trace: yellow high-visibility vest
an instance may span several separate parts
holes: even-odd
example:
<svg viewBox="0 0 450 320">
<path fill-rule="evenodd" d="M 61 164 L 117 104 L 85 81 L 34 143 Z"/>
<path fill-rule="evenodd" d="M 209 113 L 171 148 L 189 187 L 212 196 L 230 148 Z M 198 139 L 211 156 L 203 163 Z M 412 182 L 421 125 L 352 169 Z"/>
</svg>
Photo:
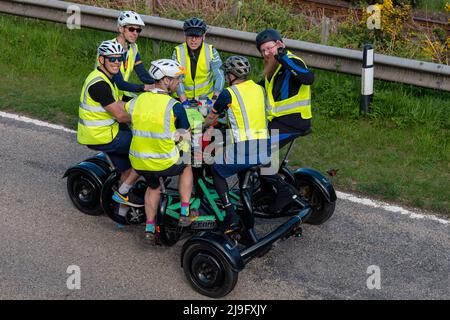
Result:
<svg viewBox="0 0 450 320">
<path fill-rule="evenodd" d="M 119 130 L 119 125 L 113 116 L 102 107 L 100 103 L 93 100 L 88 91 L 90 86 L 100 81 L 105 81 L 110 86 L 113 97 L 117 102 L 118 98 L 118 89 L 116 85 L 112 83 L 104 73 L 96 69 L 90 73 L 85 81 L 81 92 L 79 110 L 79 117 L 77 135 L 78 143 L 85 145 L 91 145 L 108 144 L 115 138 Z"/>
<path fill-rule="evenodd" d="M 233 142 L 235 143 L 248 140 L 263 139 L 267 139 L 268 137 L 267 123 L 265 109 L 265 100 L 264 89 L 252 80 L 248 80 L 246 81 L 227 88 L 232 97 L 232 101 L 227 111 L 227 118 L 232 132 Z"/>
<path fill-rule="evenodd" d="M 128 102 L 125 106 L 126 111 L 131 115 L 132 121 L 132 133 L 133 135 L 129 153 L 129 156 L 132 167 L 137 170 L 150 171 L 161 171 L 167 169 L 176 163 L 180 157 L 178 149 L 173 138 L 175 131 L 175 120 L 173 107 L 178 101 L 165 94 L 150 92 L 146 92 Z"/>
<path fill-rule="evenodd" d="M 300 113 L 303 119 L 308 119 L 312 118 L 311 105 L 311 95 L 310 86 L 302 84 L 299 89 L 298 93 L 290 98 L 279 101 L 274 101 L 273 92 L 274 80 L 282 65 L 280 64 L 275 71 L 270 81 L 266 77 L 265 82 L 265 86 L 267 94 L 268 102 L 267 100 L 268 108 L 268 119 L 270 122 L 273 118 L 295 113 Z M 306 65 L 302 59 L 294 55 L 288 51 L 288 57 L 292 59 L 296 59 L 302 61 Z"/>
<path fill-rule="evenodd" d="M 186 74 L 183 83 L 185 89 L 185 93 L 188 99 L 192 99 L 197 97 L 204 96 L 212 97 L 214 93 L 213 88 L 212 70 L 210 65 L 213 57 L 213 46 L 203 42 L 202 45 L 196 67 L 195 79 L 192 79 L 191 66 L 191 62 L 188 53 L 188 45 L 185 43 L 179 45 L 175 48 L 176 50 L 177 61 L 186 69 Z"/>
</svg>

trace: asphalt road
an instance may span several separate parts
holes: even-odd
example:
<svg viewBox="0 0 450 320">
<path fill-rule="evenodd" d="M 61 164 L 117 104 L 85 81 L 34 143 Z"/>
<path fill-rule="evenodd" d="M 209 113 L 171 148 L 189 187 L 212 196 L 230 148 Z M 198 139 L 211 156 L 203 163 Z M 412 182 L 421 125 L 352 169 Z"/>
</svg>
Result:
<svg viewBox="0 0 450 320">
<path fill-rule="evenodd" d="M 93 153 L 86 148 L 78 145 L 74 134 L 40 127 L 0 117 L 0 299 L 207 299 L 191 289 L 180 266 L 181 242 L 171 248 L 147 247 L 141 241 L 143 226 L 120 229 L 106 216 L 93 217 L 82 214 L 72 204 L 67 195 L 63 174 L 67 168 Z M 304 236 L 278 243 L 268 255 L 250 262 L 240 274 L 236 287 L 225 299 L 450 299 L 450 225 L 427 219 L 418 219 L 338 199 L 335 215 L 322 226 L 304 226 Z M 79 266 L 81 273 L 80 290 L 67 289 L 67 268 L 71 265 Z M 369 266 L 377 266 L 380 271 L 380 288 L 368 288 L 367 281 L 371 274 L 367 273 Z M 270 228 L 263 220 L 261 229 Z"/>
</svg>

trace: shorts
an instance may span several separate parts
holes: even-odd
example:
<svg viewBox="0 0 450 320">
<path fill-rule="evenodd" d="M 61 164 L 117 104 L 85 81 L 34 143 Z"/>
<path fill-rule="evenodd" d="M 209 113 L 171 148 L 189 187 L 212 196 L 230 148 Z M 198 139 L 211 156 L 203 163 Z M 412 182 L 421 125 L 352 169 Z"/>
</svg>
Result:
<svg viewBox="0 0 450 320">
<path fill-rule="evenodd" d="M 271 122 L 268 124 L 271 135 L 276 133 L 271 130 L 278 130 L 279 137 L 278 148 L 280 149 L 292 141 L 300 136 L 308 135 L 311 131 L 311 119 L 303 119 L 300 113 L 296 113 L 283 116 L 273 118 Z"/>
<path fill-rule="evenodd" d="M 99 145 L 88 145 L 88 148 L 106 153 L 110 158 L 119 173 L 123 173 L 132 167 L 129 159 L 129 149 L 131 144 L 132 134 L 130 130 L 124 130 L 123 131 L 121 127 L 113 141 L 107 144 Z"/>
<path fill-rule="evenodd" d="M 169 168 L 162 171 L 148 171 L 136 170 L 137 173 L 145 178 L 147 185 L 152 189 L 158 189 L 160 186 L 159 177 L 163 177 L 163 178 L 180 175 L 184 170 L 186 168 L 186 164 L 175 164 L 170 167 Z"/>
<path fill-rule="evenodd" d="M 256 140 L 241 142 L 228 146 L 225 150 L 226 156 L 223 162 L 217 162 L 213 164 L 213 167 L 217 173 L 225 179 L 236 174 L 247 170 L 252 167 L 262 164 L 266 164 L 270 162 L 271 150 L 270 140 L 263 139 L 259 140 Z"/>
</svg>

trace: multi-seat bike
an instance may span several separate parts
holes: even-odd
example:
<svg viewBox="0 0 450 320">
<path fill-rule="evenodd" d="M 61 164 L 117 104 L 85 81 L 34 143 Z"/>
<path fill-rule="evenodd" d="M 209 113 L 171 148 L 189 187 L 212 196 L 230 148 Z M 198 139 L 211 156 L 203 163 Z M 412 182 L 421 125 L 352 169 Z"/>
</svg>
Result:
<svg viewBox="0 0 450 320">
<path fill-rule="evenodd" d="M 194 176 L 194 186 L 190 204 L 191 210 L 196 210 L 199 214 L 189 227 L 179 227 L 178 222 L 180 214 L 181 202 L 178 190 L 172 186 L 175 179 L 160 179 L 161 189 L 161 197 L 157 217 L 157 242 L 165 246 L 172 246 L 182 239 L 187 239 L 182 246 L 181 265 L 190 284 L 198 292 L 209 297 L 220 298 L 231 292 L 237 283 L 239 273 L 252 259 L 267 254 L 271 249 L 274 242 L 303 234 L 301 224 L 306 223 L 318 225 L 328 220 L 335 211 L 336 195 L 332 184 L 324 175 L 314 169 L 302 168 L 291 170 L 288 166 L 288 159 L 294 144 L 293 140 L 280 164 L 278 172 L 289 186 L 292 196 L 290 203 L 280 213 L 273 213 L 268 209 L 278 190 L 260 178 L 264 165 L 255 165 L 247 170 L 241 188 L 230 187 L 230 198 L 240 219 L 239 228 L 228 233 L 220 232 L 217 226 L 225 220 L 225 211 L 211 179 L 207 175 L 207 165 L 203 164 L 193 168 Z M 105 212 L 112 220 L 125 225 L 133 225 L 145 223 L 144 207 L 130 207 L 125 216 L 118 215 L 118 204 L 112 200 L 112 195 L 118 187 L 120 176 L 107 156 L 102 152 L 77 164 L 66 171 L 68 194 L 75 206 L 84 213 L 97 216 Z M 267 219 L 284 217 L 288 218 L 266 234 L 260 234 L 255 227 L 255 217 Z M 138 180 L 131 191 L 143 197 L 147 187 L 144 181 Z"/>
</svg>

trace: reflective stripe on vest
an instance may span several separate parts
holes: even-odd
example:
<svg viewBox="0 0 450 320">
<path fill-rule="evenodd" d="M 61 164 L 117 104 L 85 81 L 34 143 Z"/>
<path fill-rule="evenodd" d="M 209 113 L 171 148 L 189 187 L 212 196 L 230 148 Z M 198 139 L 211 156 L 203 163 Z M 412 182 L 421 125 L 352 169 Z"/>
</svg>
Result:
<svg viewBox="0 0 450 320">
<path fill-rule="evenodd" d="M 107 112 L 104 108 L 100 106 L 101 107 L 97 106 L 90 106 L 83 103 L 81 103 L 80 106 L 83 110 L 84 109 L 88 111 L 97 112 Z"/>
<path fill-rule="evenodd" d="M 90 127 L 103 126 L 109 126 L 115 123 L 117 121 L 110 119 L 112 120 L 87 120 L 79 119 L 79 123 L 86 126 Z"/>
<path fill-rule="evenodd" d="M 136 57 L 137 57 L 138 49 L 137 44 L 130 44 L 127 53 L 126 57 L 126 61 L 125 62 L 121 64 L 120 69 L 121 72 L 125 81 L 128 81 L 134 69 Z"/>
<path fill-rule="evenodd" d="M 177 147 L 174 147 L 173 151 L 169 153 L 164 154 L 160 153 L 144 153 L 135 151 L 130 149 L 129 154 L 137 158 L 144 159 L 168 159 L 177 156 L 179 151 Z M 150 170 L 153 171 L 158 171 L 156 170 Z"/>
<path fill-rule="evenodd" d="M 266 77 L 265 82 L 265 86 L 267 93 L 267 100 L 266 102 L 268 114 L 268 119 L 270 122 L 273 118 L 295 113 L 300 113 L 303 119 L 309 119 L 312 117 L 311 108 L 311 94 L 309 85 L 301 85 L 297 94 L 293 96 L 283 100 L 279 101 L 274 101 L 273 92 L 274 80 L 279 71 L 282 67 L 281 63 L 275 71 L 272 77 L 269 82 Z M 296 59 L 302 61 L 306 65 L 302 59 L 294 55 L 288 51 L 288 57 L 292 59 Z"/>
<path fill-rule="evenodd" d="M 248 80 L 244 82 L 227 88 L 230 93 L 232 98 L 232 102 L 227 112 L 228 120 L 232 129 L 233 139 L 234 143 L 249 140 L 260 139 L 264 139 L 268 137 L 265 110 L 265 99 L 263 89 L 251 80 Z"/>
<path fill-rule="evenodd" d="M 311 104 L 311 100 L 303 100 L 305 101 L 300 101 L 284 105 L 281 106 L 276 108 L 276 112 L 279 112 L 288 111 L 296 108 L 299 107 L 307 106 Z M 272 110 L 272 108 L 269 103 L 268 107 L 269 106 L 268 110 Z"/>
<path fill-rule="evenodd" d="M 179 151 L 175 144 L 173 137 L 175 132 L 173 108 L 177 101 L 166 94 L 147 92 L 127 103 L 125 108 L 131 115 L 133 126 L 133 136 L 129 153 L 132 166 L 137 170 L 152 171 L 161 171 L 167 169 L 178 161 L 179 157 Z"/>
<path fill-rule="evenodd" d="M 169 102 L 165 110 L 164 119 L 164 132 L 162 133 L 155 132 L 149 131 L 136 130 L 134 129 L 132 130 L 133 136 L 137 136 L 146 138 L 161 139 L 172 139 L 173 135 L 170 129 L 170 123 L 171 119 L 170 114 L 173 107 L 178 101 L 172 99 Z M 129 112 L 131 116 L 133 113 L 137 99 L 136 98 L 130 101 Z"/>
<path fill-rule="evenodd" d="M 125 61 L 121 63 L 120 70 L 123 76 L 125 82 L 129 80 L 134 69 L 136 58 L 138 52 L 138 48 L 137 44 L 133 43 L 129 44 L 129 45 Z M 121 100 L 124 95 L 130 97 L 134 97 L 138 96 L 134 93 L 126 91 L 119 90 L 119 100 L 120 98 Z"/>
<path fill-rule="evenodd" d="M 195 98 L 203 95 L 210 96 L 213 92 L 213 87 L 212 74 L 210 65 L 213 53 L 212 46 L 203 42 L 196 68 L 195 79 L 192 79 L 191 64 L 188 58 L 188 48 L 186 43 L 176 46 L 176 54 L 179 62 L 186 70 L 186 75 L 183 84 L 185 88 L 185 93 L 188 98 L 194 98 L 194 90 L 195 92 Z"/>
<path fill-rule="evenodd" d="M 104 74 L 97 69 L 90 73 L 85 82 L 80 97 L 79 116 L 77 136 L 79 144 L 92 145 L 97 145 L 110 143 L 115 137 L 119 129 L 119 126 L 114 117 L 105 110 L 101 105 L 101 104 L 92 99 L 89 94 L 89 87 L 100 81 L 105 81 L 111 89 L 111 93 L 117 102 L 118 90 L 116 86 L 112 84 L 105 74 Z"/>
</svg>

